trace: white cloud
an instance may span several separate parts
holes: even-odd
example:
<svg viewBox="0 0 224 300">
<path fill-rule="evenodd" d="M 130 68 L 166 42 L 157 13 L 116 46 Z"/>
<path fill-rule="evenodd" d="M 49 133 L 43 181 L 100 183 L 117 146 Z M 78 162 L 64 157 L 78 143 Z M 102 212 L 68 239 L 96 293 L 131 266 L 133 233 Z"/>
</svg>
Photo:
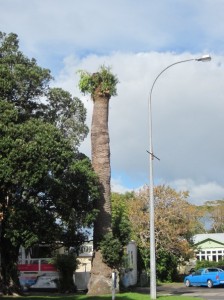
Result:
<svg viewBox="0 0 224 300">
<path fill-rule="evenodd" d="M 224 188 L 223 184 L 222 186 L 215 182 L 208 182 L 200 184 L 198 184 L 191 179 L 180 179 L 169 183 L 169 185 L 179 191 L 189 191 L 190 195 L 189 201 L 197 205 L 201 205 L 202 204 L 206 201 L 215 200 L 219 200 L 224 199 Z"/>
<path fill-rule="evenodd" d="M 73 95 L 81 98 L 88 110 L 87 125 L 91 124 L 92 103 L 89 97 L 80 95 L 77 85 L 78 79 L 77 70 L 82 68 L 94 73 L 101 64 L 112 66 L 112 71 L 119 77 L 118 96 L 111 99 L 109 123 L 111 146 L 111 159 L 113 179 L 120 178 L 120 183 L 113 183 L 132 189 L 143 185 L 148 182 L 148 102 L 149 92 L 152 84 L 159 72 L 172 63 L 211 52 L 213 59 L 209 64 L 191 62 L 175 66 L 160 77 L 154 88 L 152 97 L 153 107 L 153 136 L 154 152 L 162 161 L 154 161 L 154 169 L 155 183 L 164 182 L 174 182 L 180 178 L 190 178 L 194 184 L 191 193 L 191 201 L 202 201 L 211 197 L 222 198 L 224 184 L 223 167 L 224 142 L 222 138 L 224 105 L 223 96 L 224 59 L 223 55 L 224 27 L 223 18 L 224 2 L 217 0 L 168 0 L 154 1 L 116 0 L 112 1 L 106 0 L 77 1 L 71 0 L 46 0 L 44 2 L 37 0 L 1 0 L 0 18 L 2 31 L 18 33 L 22 50 L 29 56 L 35 57 L 39 64 L 52 70 L 56 79 L 54 84 L 70 91 Z M 81 150 L 90 156 L 90 138 L 82 144 Z M 121 191 L 127 189 L 119 187 Z"/>
<path fill-rule="evenodd" d="M 224 143 L 221 137 L 221 132 L 224 126 L 223 119 L 224 103 L 222 99 L 223 88 L 222 81 L 224 70 L 222 66 L 224 58 L 213 54 L 213 60 L 209 63 L 189 62 L 175 67 L 171 70 L 167 70 L 157 81 L 152 94 L 153 110 L 153 129 L 154 149 L 155 153 L 161 160 L 160 162 L 154 161 L 155 181 L 159 183 L 161 177 L 165 183 L 174 181 L 178 178 L 190 178 L 199 184 L 199 190 L 191 188 L 191 201 L 209 200 L 211 187 L 210 182 L 214 182 L 220 187 L 224 186 L 223 172 L 222 168 L 224 147 Z M 96 71 L 100 65 L 104 64 L 112 66 L 112 71 L 119 77 L 118 96 L 110 99 L 110 110 L 109 123 L 111 146 L 111 155 L 112 171 L 115 177 L 120 175 L 123 180 L 129 178 L 130 184 L 124 183 L 129 190 L 148 183 L 148 155 L 146 151 L 148 147 L 148 95 L 154 79 L 166 66 L 174 62 L 194 57 L 189 53 L 180 54 L 148 52 L 150 53 L 116 53 L 106 56 L 91 55 L 82 59 L 69 57 L 65 61 L 65 67 L 57 79 L 55 84 L 64 87 L 82 98 L 88 110 L 88 124 L 91 125 L 92 103 L 88 96 L 82 97 L 77 88 L 78 76 L 75 72 L 79 69 L 85 69 L 91 72 Z M 90 156 L 90 139 L 88 138 L 80 149 Z M 203 193 L 203 198 L 199 193 L 204 185 L 210 187 L 207 198 Z M 217 194 L 213 189 L 215 199 Z M 219 198 L 222 190 L 218 191 Z"/>
<path fill-rule="evenodd" d="M 111 181 L 111 191 L 114 192 L 124 194 L 124 193 L 133 191 L 134 190 L 127 187 L 124 186 L 121 179 L 117 178 L 116 179 L 112 178 Z"/>
<path fill-rule="evenodd" d="M 93 53 L 103 54 L 118 51 L 126 52 L 131 51 L 137 52 L 144 51 L 174 51 L 180 53 L 189 49 L 193 52 L 216 49 L 216 51 L 223 52 L 223 46 L 224 34 L 222 16 L 224 5 L 220 0 L 190 0 L 186 1 L 170 0 L 153 1 L 145 0 L 138 1 L 132 0 L 103 0 L 84 0 L 80 1 L 68 0 L 45 0 L 44 2 L 37 0 L 1 0 L 1 8 L 0 12 L 1 30 L 18 33 L 25 51 L 36 57 L 42 63 L 59 64 L 58 56 L 61 57 L 75 53 L 81 57 Z"/>
</svg>

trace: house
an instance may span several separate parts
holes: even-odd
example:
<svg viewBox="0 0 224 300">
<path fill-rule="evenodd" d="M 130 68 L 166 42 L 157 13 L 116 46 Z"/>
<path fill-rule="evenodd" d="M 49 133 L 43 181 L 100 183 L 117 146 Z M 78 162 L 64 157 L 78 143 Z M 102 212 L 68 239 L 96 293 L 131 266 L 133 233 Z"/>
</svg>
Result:
<svg viewBox="0 0 224 300">
<path fill-rule="evenodd" d="M 195 268 L 196 262 L 197 261 L 201 261 L 205 260 L 217 262 L 223 260 L 224 260 L 224 233 L 207 233 L 203 234 L 197 234 L 193 236 L 194 252 L 195 254 L 193 258 L 192 258 L 187 262 L 183 262 L 178 266 L 178 270 L 179 274 L 187 274 L 192 271 L 191 270 Z"/>
<path fill-rule="evenodd" d="M 137 284 L 138 277 L 137 270 L 137 247 L 135 241 L 133 241 L 133 240 L 129 242 L 125 248 L 126 261 L 126 265 L 121 275 L 121 280 L 124 286 L 127 287 Z"/>
<path fill-rule="evenodd" d="M 206 234 L 208 233 L 204 234 L 198 234 L 193 237 L 193 241 L 196 248 L 195 253 L 196 259 L 200 261 L 205 260 L 213 261 L 217 262 L 224 259 L 224 233 L 212 233 Z"/>
<path fill-rule="evenodd" d="M 80 247 L 79 255 L 78 257 L 79 263 L 78 267 L 75 272 L 74 277 L 74 281 L 76 285 L 78 290 L 87 290 L 88 286 L 88 282 L 90 277 L 91 267 L 92 258 L 93 254 L 93 242 L 91 241 L 89 242 L 87 242 Z"/>
</svg>

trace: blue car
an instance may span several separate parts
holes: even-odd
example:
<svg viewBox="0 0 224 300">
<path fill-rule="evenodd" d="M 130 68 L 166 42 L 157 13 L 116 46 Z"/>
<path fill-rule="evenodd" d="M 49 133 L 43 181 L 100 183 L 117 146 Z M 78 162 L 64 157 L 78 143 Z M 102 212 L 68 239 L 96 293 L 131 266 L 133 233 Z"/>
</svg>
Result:
<svg viewBox="0 0 224 300">
<path fill-rule="evenodd" d="M 204 268 L 197 270 L 191 274 L 185 277 L 184 282 L 186 286 L 186 287 L 195 286 L 206 286 L 210 288 L 214 287 L 212 286 L 224 285 L 224 272 L 223 270 L 219 268 L 214 268 L 210 267 L 208 268 Z"/>
</svg>

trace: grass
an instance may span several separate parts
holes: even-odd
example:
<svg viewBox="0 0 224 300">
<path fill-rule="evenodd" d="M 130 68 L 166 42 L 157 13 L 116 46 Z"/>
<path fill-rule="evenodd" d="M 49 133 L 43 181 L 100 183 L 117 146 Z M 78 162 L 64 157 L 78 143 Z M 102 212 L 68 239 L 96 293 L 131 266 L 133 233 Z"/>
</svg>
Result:
<svg viewBox="0 0 224 300">
<path fill-rule="evenodd" d="M 74 295 L 63 295 L 57 296 L 59 295 L 37 296 L 25 296 L 17 297 L 16 299 L 23 300 L 111 300 L 111 295 L 101 296 L 94 296 L 80 295 L 76 295 L 72 294 Z M 146 294 L 136 293 L 127 293 L 116 294 L 114 299 L 129 300 L 150 300 L 150 295 Z M 167 296 L 157 295 L 157 299 L 160 300 L 177 300 L 181 298 L 183 298 L 183 300 L 195 300 L 195 297 L 191 297 L 185 296 L 181 297 L 180 295 L 178 296 Z M 16 297 L 6 296 L 2 298 L 4 298 L 7 300 L 15 300 L 15 298 Z M 197 300 L 202 300 L 202 298 L 197 298 Z"/>
</svg>

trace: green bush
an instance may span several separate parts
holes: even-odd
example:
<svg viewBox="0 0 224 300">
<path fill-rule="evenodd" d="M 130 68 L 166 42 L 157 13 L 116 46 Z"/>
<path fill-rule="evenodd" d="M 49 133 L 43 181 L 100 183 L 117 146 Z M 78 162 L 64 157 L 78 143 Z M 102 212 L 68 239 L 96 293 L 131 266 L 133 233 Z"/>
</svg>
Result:
<svg viewBox="0 0 224 300">
<path fill-rule="evenodd" d="M 77 268 L 79 263 L 75 254 L 59 254 L 53 259 L 52 263 L 57 269 L 59 273 L 59 275 L 58 288 L 60 292 L 72 292 L 76 291 L 76 287 L 73 280 L 73 274 L 74 272 Z"/>
<path fill-rule="evenodd" d="M 176 277 L 177 279 L 177 268 L 178 262 L 177 257 L 172 254 L 162 250 L 159 250 L 157 254 L 157 279 L 162 282 L 172 282 Z"/>
<path fill-rule="evenodd" d="M 195 269 L 205 268 L 210 267 L 215 267 L 222 268 L 223 270 L 224 265 L 224 261 L 222 260 L 217 262 L 213 261 L 204 260 L 202 261 L 198 261 L 197 260 Z"/>
<path fill-rule="evenodd" d="M 106 234 L 100 244 L 100 249 L 105 263 L 112 268 L 114 268 L 119 269 L 121 262 L 123 254 L 123 248 L 121 243 L 118 238 L 114 237 L 111 231 L 110 233 Z"/>
</svg>

